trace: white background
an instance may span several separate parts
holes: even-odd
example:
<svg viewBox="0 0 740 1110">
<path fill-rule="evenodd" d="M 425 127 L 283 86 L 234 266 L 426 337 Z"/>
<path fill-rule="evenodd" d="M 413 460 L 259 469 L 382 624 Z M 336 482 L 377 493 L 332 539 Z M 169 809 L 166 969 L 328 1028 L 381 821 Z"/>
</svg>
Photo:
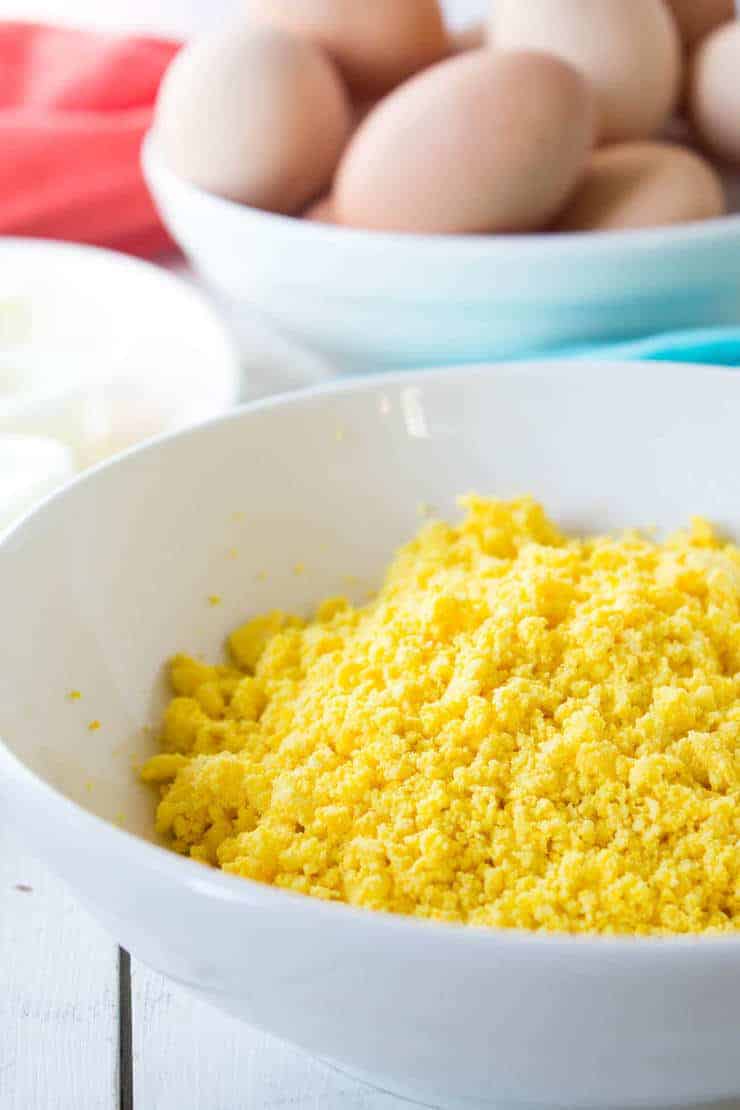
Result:
<svg viewBox="0 0 740 1110">
<path fill-rule="evenodd" d="M 105 28 L 142 30 L 168 34 L 182 35 L 217 24 L 221 19 L 235 15 L 246 5 L 245 0 L 53 0 L 52 0 L 0 0 L 0 18 L 45 20 Z M 454 24 L 459 24 L 481 16 L 488 6 L 485 0 L 442 0 Z M 357 0 L 358 4 L 373 0 Z"/>
</svg>

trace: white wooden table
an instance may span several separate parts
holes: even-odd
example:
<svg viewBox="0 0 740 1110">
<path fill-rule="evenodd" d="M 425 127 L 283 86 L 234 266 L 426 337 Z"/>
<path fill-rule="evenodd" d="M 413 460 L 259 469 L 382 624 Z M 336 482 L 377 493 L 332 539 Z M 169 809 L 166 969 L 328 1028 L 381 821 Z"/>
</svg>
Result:
<svg viewBox="0 0 740 1110">
<path fill-rule="evenodd" d="M 217 1013 L 126 956 L 41 865 L 29 857 L 10 829 L 0 821 L 0 1107 L 4 1110 L 312 1110 L 398 1110 L 407 1104 L 365 1088 L 269 1037 Z"/>
</svg>

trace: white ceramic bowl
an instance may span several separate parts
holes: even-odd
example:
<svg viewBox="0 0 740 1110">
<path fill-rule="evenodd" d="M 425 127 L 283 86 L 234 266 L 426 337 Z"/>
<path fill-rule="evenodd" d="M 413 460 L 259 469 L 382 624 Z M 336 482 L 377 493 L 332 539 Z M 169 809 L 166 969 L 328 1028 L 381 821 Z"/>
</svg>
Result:
<svg viewBox="0 0 740 1110">
<path fill-rule="evenodd" d="M 162 704 L 161 665 L 178 648 L 215 656 L 227 631 L 250 613 L 274 606 L 301 607 L 344 588 L 347 573 L 376 583 L 395 546 L 417 529 L 420 501 L 454 515 L 456 494 L 472 489 L 504 496 L 531 490 L 566 527 L 595 529 L 654 524 L 673 528 L 698 511 L 739 535 L 740 375 L 685 366 L 578 364 L 436 372 L 346 383 L 248 408 L 134 451 L 75 482 L 6 536 L 0 546 L 0 776 L 2 803 L 28 842 L 72 887 L 87 906 L 134 955 L 217 1005 L 381 1086 L 445 1107 L 479 1108 L 518 1104 L 568 1107 L 679 1106 L 740 1095 L 740 937 L 653 939 L 573 938 L 449 927 L 324 904 L 201 867 L 148 842 L 154 801 L 131 771 L 131 758 L 155 749 L 142 727 L 156 722 Z M 224 601 L 215 608 L 205 599 L 216 592 Z M 307 570 L 298 578 L 291 570 L 299 559 Z"/>
<path fill-rule="evenodd" d="M 630 338 L 677 329 L 735 323 L 740 316 L 740 215 L 679 227 L 618 233 L 500 236 L 421 236 L 349 230 L 268 214 L 209 195 L 174 175 L 163 162 L 150 135 L 143 152 L 144 171 L 165 225 L 207 281 L 224 298 L 234 317 L 255 312 L 344 370 L 363 370 L 451 364 L 513 357 L 564 346 Z"/>
</svg>

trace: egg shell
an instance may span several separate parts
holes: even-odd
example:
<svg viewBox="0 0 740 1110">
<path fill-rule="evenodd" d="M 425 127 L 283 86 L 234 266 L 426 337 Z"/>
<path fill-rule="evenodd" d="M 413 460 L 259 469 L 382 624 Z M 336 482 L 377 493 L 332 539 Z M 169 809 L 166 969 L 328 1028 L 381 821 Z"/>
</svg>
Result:
<svg viewBox="0 0 740 1110">
<path fill-rule="evenodd" d="M 692 61 L 690 75 L 689 108 L 692 121 L 702 144 L 717 157 L 728 162 L 740 165 L 740 21 L 734 21 L 721 27 L 704 40 L 697 49 Z"/>
<path fill-rule="evenodd" d="M 353 101 L 352 106 L 352 115 L 351 128 L 352 132 L 356 131 L 365 119 L 374 109 L 379 102 L 379 98 L 361 98 Z"/>
<path fill-rule="evenodd" d="M 418 71 L 443 58 L 449 52 L 449 41 L 438 0 L 247 0 L 247 13 L 252 20 L 266 20 L 273 25 L 309 38 L 327 50 L 340 67 L 352 90 L 374 95 L 386 92 Z"/>
<path fill-rule="evenodd" d="M 313 204 L 304 214 L 304 218 L 312 222 L 327 224 L 332 224 L 336 223 L 332 196 L 328 195 Z"/>
<path fill-rule="evenodd" d="M 346 90 L 333 64 L 316 45 L 272 28 L 229 28 L 195 40 L 180 51 L 164 77 L 156 106 L 154 130 L 162 155 L 173 171 L 203 189 L 238 202 L 284 214 L 294 214 L 327 189 L 350 131 L 351 112 Z"/>
<path fill-rule="evenodd" d="M 451 33 L 452 53 L 457 54 L 473 49 L 480 49 L 486 46 L 488 40 L 486 22 L 480 21 Z"/>
<path fill-rule="evenodd" d="M 735 12 L 734 0 L 666 0 L 675 18 L 684 45 L 691 49 L 708 34 L 723 24 L 733 19 Z"/>
<path fill-rule="evenodd" d="M 557 231 L 617 230 L 663 226 L 718 217 L 726 211 L 723 187 L 717 172 L 702 157 L 680 146 L 664 143 L 643 141 L 616 145 L 596 151 L 581 182 L 557 222 Z"/>
<path fill-rule="evenodd" d="M 569 65 L 547 55 L 528 53 L 501 55 L 486 49 L 457 56 L 419 75 L 380 103 L 356 133 L 341 163 L 335 183 L 335 206 L 340 223 L 367 228 L 436 233 L 458 233 L 524 230 L 539 227 L 556 213 L 578 178 L 592 144 L 594 128 L 594 104 L 588 85 Z"/>
<path fill-rule="evenodd" d="M 600 139 L 603 143 L 649 137 L 660 129 L 677 103 L 682 83 L 682 49 L 675 21 L 663 0 L 494 0 L 490 26 L 498 48 L 545 50 L 557 55 L 577 68 L 591 81 L 596 92 L 600 110 Z"/>
</svg>

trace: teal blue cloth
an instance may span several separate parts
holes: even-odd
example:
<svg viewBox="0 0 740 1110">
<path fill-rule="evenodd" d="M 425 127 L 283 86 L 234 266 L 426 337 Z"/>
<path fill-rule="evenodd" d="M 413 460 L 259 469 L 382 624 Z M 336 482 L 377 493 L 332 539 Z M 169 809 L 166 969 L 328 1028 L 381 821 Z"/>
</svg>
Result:
<svg viewBox="0 0 740 1110">
<path fill-rule="evenodd" d="M 584 347 L 557 352 L 556 357 L 585 357 L 606 360 L 647 360 L 735 367 L 740 367 L 740 327 L 723 328 L 666 333 L 645 339 L 615 344 Z"/>
</svg>

